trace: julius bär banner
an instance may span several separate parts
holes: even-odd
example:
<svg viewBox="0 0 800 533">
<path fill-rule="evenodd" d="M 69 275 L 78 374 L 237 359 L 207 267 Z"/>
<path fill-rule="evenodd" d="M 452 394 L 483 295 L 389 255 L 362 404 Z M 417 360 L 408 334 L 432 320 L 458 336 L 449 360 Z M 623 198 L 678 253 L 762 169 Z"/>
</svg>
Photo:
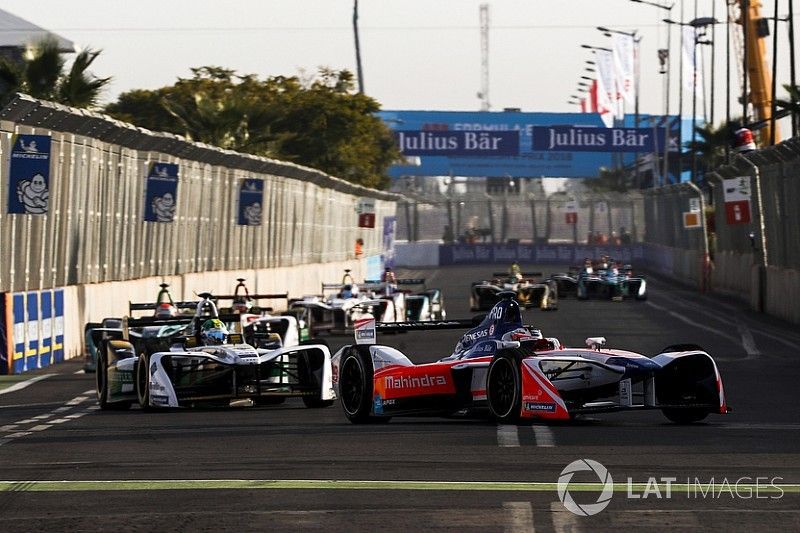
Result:
<svg viewBox="0 0 800 533">
<path fill-rule="evenodd" d="M 49 174 L 51 137 L 44 135 L 16 135 L 13 140 L 13 146 L 10 156 L 8 199 L 7 209 L 9 214 L 30 214 L 39 215 L 48 213 L 49 197 Z"/>
<path fill-rule="evenodd" d="M 174 220 L 177 198 L 178 174 L 179 169 L 178 164 L 158 163 L 152 163 L 146 179 L 145 204 L 144 221 L 170 223 Z"/>
<path fill-rule="evenodd" d="M 514 156 L 519 155 L 519 131 L 436 131 L 395 131 L 395 136 L 401 153 L 407 156 L 426 156 L 430 155 L 449 156 Z"/>
<path fill-rule="evenodd" d="M 532 149 L 536 151 L 600 152 L 629 152 L 638 153 L 655 152 L 664 153 L 665 128 L 601 128 L 570 126 L 535 126 L 533 130 Z"/>
</svg>

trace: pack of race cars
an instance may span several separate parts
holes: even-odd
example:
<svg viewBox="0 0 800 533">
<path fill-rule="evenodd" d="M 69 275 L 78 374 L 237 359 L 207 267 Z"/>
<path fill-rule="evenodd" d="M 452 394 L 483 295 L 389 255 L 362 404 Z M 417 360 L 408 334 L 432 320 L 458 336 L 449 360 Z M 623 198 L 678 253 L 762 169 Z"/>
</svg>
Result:
<svg viewBox="0 0 800 533">
<path fill-rule="evenodd" d="M 322 295 L 291 300 L 287 294 L 250 294 L 242 278 L 231 295 L 198 294 L 197 301 L 174 301 L 164 283 L 154 302 L 129 304 L 129 316 L 86 324 L 87 370 L 96 370 L 97 396 L 101 409 L 125 409 L 136 403 L 144 410 L 200 406 L 269 405 L 296 396 L 308 407 L 328 407 L 338 398 L 347 419 L 354 423 L 384 422 L 395 416 L 450 415 L 489 417 L 506 424 L 529 420 L 568 420 L 584 414 L 629 410 L 660 410 L 671 422 L 692 423 L 728 411 L 721 377 L 714 359 L 699 346 L 683 344 L 668 346 L 652 357 L 618 348 L 608 348 L 604 337 L 588 337 L 585 347 L 567 348 L 556 338 L 544 336 L 537 328 L 523 323 L 521 311 L 527 307 L 554 308 L 561 286 L 581 299 L 590 295 L 613 299 L 646 297 L 645 279 L 622 274 L 602 258 L 570 273 L 535 281 L 536 274 L 523 274 L 513 265 L 507 283 L 497 283 L 490 297 L 471 294 L 488 312 L 470 319 L 447 320 L 440 289 L 427 289 L 421 279 L 398 280 L 392 277 L 356 284 L 348 271 L 340 284 L 322 284 Z M 453 351 L 432 363 L 417 364 L 395 347 L 378 343 L 378 334 L 446 329 L 468 330 L 455 339 Z M 356 340 L 332 353 L 319 333 L 351 333 Z M 279 315 L 258 303 L 268 300 L 286 300 L 288 309 Z M 533 285 L 543 285 L 547 290 L 527 291 Z M 422 291 L 412 292 L 408 287 L 422 285 Z"/>
</svg>

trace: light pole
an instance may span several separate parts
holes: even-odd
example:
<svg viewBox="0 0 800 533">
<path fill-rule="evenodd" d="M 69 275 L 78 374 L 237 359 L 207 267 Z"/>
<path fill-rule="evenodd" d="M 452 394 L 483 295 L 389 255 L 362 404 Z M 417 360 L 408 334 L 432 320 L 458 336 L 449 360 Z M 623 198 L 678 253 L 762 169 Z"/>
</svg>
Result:
<svg viewBox="0 0 800 533">
<path fill-rule="evenodd" d="M 665 100 L 665 128 L 662 177 L 663 184 L 667 184 L 669 173 L 669 168 L 668 164 L 669 154 L 669 142 L 671 137 L 670 110 L 671 57 L 671 38 L 672 28 L 668 24 L 667 31 L 666 77 Z M 671 18 L 672 10 L 676 2 L 668 5 L 642 0 L 630 0 L 633 2 L 649 5 L 664 10 L 668 12 L 668 18 Z"/>
</svg>

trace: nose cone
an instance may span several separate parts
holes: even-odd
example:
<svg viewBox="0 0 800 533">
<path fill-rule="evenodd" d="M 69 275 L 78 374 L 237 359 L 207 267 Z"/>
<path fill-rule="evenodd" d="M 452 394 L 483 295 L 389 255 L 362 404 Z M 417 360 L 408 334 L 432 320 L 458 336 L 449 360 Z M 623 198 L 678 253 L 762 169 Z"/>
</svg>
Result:
<svg viewBox="0 0 800 533">
<path fill-rule="evenodd" d="M 649 374 L 661 369 L 661 365 L 646 357 L 636 357 L 634 358 L 618 357 L 608 359 L 607 363 L 623 367 L 625 368 L 625 373 L 626 377 L 631 377 L 643 374 Z"/>
</svg>

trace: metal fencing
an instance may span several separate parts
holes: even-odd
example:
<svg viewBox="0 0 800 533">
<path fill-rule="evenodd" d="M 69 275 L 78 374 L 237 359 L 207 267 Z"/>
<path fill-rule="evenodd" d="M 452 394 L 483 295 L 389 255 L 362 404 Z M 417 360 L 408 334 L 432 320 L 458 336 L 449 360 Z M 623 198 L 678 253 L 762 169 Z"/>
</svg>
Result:
<svg viewBox="0 0 800 533">
<path fill-rule="evenodd" d="M 645 206 L 643 197 L 640 193 L 617 194 L 588 193 L 574 194 L 555 193 L 550 195 L 538 194 L 522 198 L 518 196 L 468 195 L 428 198 L 414 202 L 398 203 L 398 238 L 410 241 L 441 240 L 446 243 L 559 243 L 598 244 L 609 243 L 626 244 L 643 241 L 645 225 Z"/>
<path fill-rule="evenodd" d="M 0 292 L 51 288 L 68 285 L 122 280 L 216 270 L 254 269 L 353 259 L 356 239 L 363 239 L 363 255 L 379 255 L 383 249 L 382 218 L 394 216 L 398 195 L 367 189 L 298 165 L 217 149 L 172 135 L 150 132 L 95 113 L 70 108 L 20 95 L 0 113 L 0 199 L 9 199 L 9 160 L 15 134 L 35 134 L 51 136 L 49 206 L 46 215 L 12 214 L 0 209 Z M 145 180 L 151 162 L 179 164 L 180 172 L 175 216 L 171 223 L 144 222 Z M 239 184 L 244 179 L 264 179 L 262 225 L 237 225 Z M 373 229 L 356 227 L 356 208 L 361 197 L 374 200 L 376 225 Z"/>
</svg>

